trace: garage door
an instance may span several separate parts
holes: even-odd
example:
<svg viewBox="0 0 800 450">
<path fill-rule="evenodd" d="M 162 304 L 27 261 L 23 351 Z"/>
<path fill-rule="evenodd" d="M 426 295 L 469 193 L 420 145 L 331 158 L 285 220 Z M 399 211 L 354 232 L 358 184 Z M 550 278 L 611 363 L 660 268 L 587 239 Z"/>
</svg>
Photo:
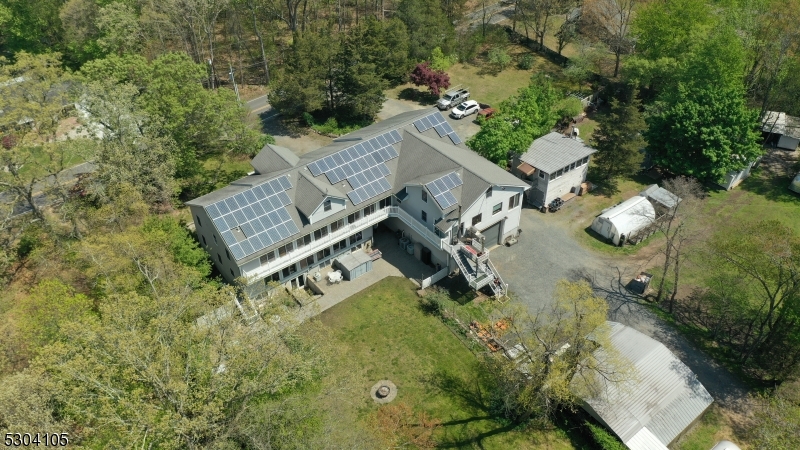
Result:
<svg viewBox="0 0 800 450">
<path fill-rule="evenodd" d="M 503 221 L 499 221 L 493 225 L 481 231 L 481 232 L 485 237 L 485 244 L 487 247 L 492 246 L 499 243 L 500 229 Z"/>
</svg>

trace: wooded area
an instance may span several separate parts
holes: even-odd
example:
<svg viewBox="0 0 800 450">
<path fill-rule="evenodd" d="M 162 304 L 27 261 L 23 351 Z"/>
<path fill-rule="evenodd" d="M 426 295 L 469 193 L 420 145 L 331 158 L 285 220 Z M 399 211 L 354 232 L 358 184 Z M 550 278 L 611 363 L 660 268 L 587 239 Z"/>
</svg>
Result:
<svg viewBox="0 0 800 450">
<path fill-rule="evenodd" d="M 478 66 L 495 77 L 513 64 L 533 75 L 525 88 L 506 93 L 497 113 L 466 143 L 473 150 L 505 169 L 512 154 L 584 109 L 564 90 L 600 91 L 599 126 L 588 142 L 598 150 L 590 170 L 608 193 L 640 170 L 645 145 L 653 163 L 676 177 L 667 187 L 685 200 L 656 224 L 664 257 L 656 298 L 667 314 L 701 334 L 753 381 L 784 383 L 800 375 L 800 240 L 796 228 L 781 222 L 752 220 L 713 230 L 706 224 L 704 187 L 745 166 L 766 152 L 758 128 L 767 110 L 800 115 L 800 0 L 519 0 L 510 5 L 504 25 L 491 25 L 493 2 L 457 0 L 0 0 L 0 359 L 0 429 L 69 433 L 88 448 L 310 448 L 329 437 L 312 405 L 302 403 L 297 394 L 323 377 L 336 350 L 329 340 L 330 331 L 316 322 L 250 328 L 229 308 L 236 288 L 222 283 L 185 223 L 191 221 L 182 202 L 217 189 L 247 174 L 238 164 L 274 139 L 255 127 L 232 84 L 264 87 L 280 119 L 302 127 L 332 119 L 345 130 L 373 123 L 390 89 L 412 82 L 436 95 L 451 82 L 447 70 L 457 64 Z M 558 291 L 562 307 L 516 331 L 529 343 L 529 362 L 540 376 L 534 384 L 508 365 L 485 365 L 499 381 L 494 400 L 496 419 L 548 428 L 556 410 L 570 409 L 576 401 L 565 387 L 579 361 L 587 357 L 585 334 L 603 321 L 606 311 L 585 285 L 565 284 Z M 775 448 L 775 441 L 800 446 L 797 398 L 786 388 L 764 394 L 753 430 L 755 448 Z M 286 317 L 290 297 L 275 296 L 262 313 Z M 552 76 L 534 70 L 533 56 L 559 64 L 563 70 Z M 555 367 L 544 360 L 569 338 L 573 349 Z M 381 418 L 381 423 L 408 422 L 418 416 L 401 408 Z M 704 276 L 687 281 L 686 268 L 692 261 L 709 267 Z M 358 446 L 357 436 L 337 436 L 331 447 Z M 424 429 L 419 443 L 434 445 L 437 437 Z M 554 336 L 550 341 L 531 338 L 538 330 Z M 677 293 L 684 284 L 695 288 L 683 299 Z M 585 308 L 587 321 L 566 311 Z M 93 170 L 73 171 L 90 160 Z"/>
</svg>

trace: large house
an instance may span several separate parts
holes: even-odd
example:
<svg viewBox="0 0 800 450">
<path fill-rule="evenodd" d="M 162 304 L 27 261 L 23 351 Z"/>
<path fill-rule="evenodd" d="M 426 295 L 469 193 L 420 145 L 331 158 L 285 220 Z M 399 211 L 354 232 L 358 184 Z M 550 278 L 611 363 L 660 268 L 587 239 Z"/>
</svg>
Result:
<svg viewBox="0 0 800 450">
<path fill-rule="evenodd" d="M 537 207 L 547 206 L 554 199 L 569 193 L 579 193 L 581 185 L 586 179 L 590 157 L 596 150 L 586 145 L 583 141 L 576 137 L 569 137 L 557 132 L 553 132 L 534 140 L 526 152 L 513 158 L 512 165 L 514 174 L 530 183 L 531 188 L 528 192 L 528 202 Z"/>
<path fill-rule="evenodd" d="M 330 264 L 334 259 L 356 251 L 371 242 L 374 230 L 380 222 L 392 230 L 402 230 L 415 244 L 414 255 L 426 263 L 443 268 L 459 268 L 476 290 L 499 278 L 488 260 L 472 259 L 476 264 L 470 266 L 464 255 L 470 256 L 457 238 L 469 234 L 488 249 L 518 233 L 522 196 L 527 184 L 466 148 L 447 121 L 438 111 L 429 109 L 404 113 L 334 140 L 331 144 L 299 157 L 288 149 L 267 144 L 252 161 L 253 173 L 223 188 L 188 202 L 193 216 L 198 238 L 227 282 L 244 280 L 249 296 L 262 295 L 271 281 L 294 287 L 305 287 L 309 275 Z"/>
</svg>

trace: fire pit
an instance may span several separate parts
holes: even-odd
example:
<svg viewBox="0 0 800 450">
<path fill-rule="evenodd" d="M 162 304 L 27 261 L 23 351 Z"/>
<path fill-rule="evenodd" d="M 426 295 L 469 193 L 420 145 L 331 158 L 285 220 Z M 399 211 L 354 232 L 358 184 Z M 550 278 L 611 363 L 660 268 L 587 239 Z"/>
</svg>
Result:
<svg viewBox="0 0 800 450">
<path fill-rule="evenodd" d="M 371 388 L 371 396 L 375 402 L 383 404 L 391 402 L 395 398 L 397 394 L 397 389 L 396 385 L 389 380 L 382 380 L 377 383 Z"/>
</svg>

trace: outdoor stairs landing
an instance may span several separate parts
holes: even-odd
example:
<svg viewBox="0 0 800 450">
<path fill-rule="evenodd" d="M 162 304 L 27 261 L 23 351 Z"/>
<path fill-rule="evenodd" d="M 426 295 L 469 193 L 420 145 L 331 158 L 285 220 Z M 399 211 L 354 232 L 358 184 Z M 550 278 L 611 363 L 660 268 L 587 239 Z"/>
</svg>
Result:
<svg viewBox="0 0 800 450">
<path fill-rule="evenodd" d="M 451 255 L 456 262 L 462 274 L 465 278 L 472 289 L 478 290 L 488 285 L 492 290 L 496 298 L 504 296 L 507 292 L 507 285 L 502 279 L 499 273 L 489 258 L 489 252 L 485 251 L 479 256 L 475 250 L 460 243 L 451 247 Z"/>
</svg>

